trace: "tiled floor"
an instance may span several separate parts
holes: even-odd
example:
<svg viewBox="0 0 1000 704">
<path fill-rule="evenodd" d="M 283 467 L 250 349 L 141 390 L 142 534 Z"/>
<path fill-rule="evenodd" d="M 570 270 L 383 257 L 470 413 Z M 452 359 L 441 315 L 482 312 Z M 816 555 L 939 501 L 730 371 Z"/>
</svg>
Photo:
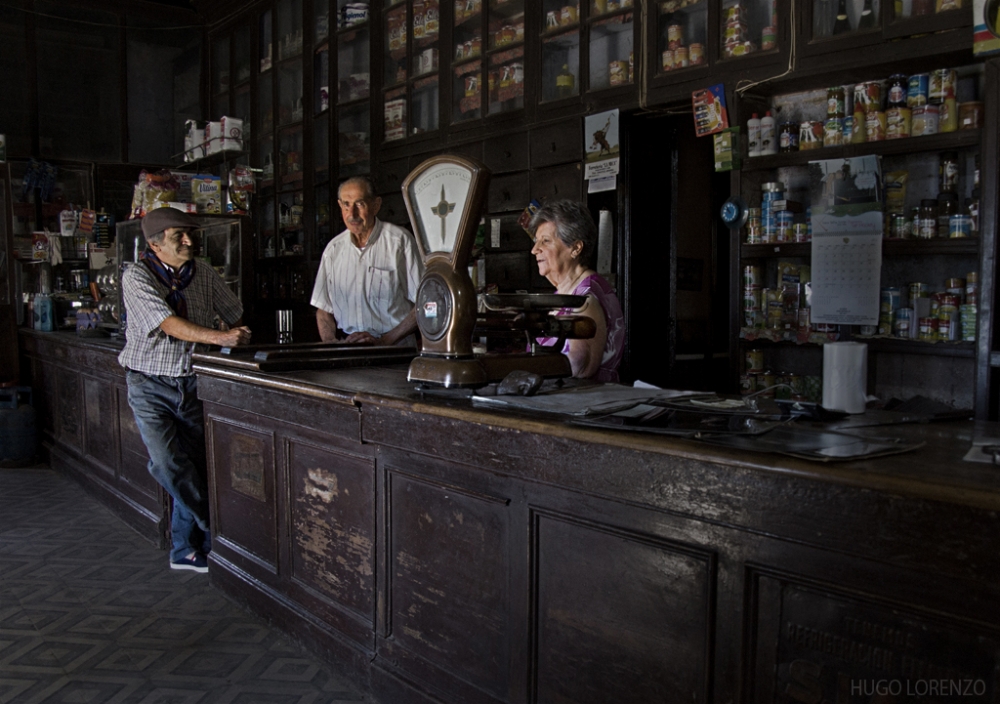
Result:
<svg viewBox="0 0 1000 704">
<path fill-rule="evenodd" d="M 66 476 L 45 468 L 0 470 L 0 704 L 127 704 L 327 704 L 364 701 L 351 685 L 276 631 L 241 610 L 209 585 L 207 575 L 169 570 L 167 553 L 153 548 Z"/>
</svg>

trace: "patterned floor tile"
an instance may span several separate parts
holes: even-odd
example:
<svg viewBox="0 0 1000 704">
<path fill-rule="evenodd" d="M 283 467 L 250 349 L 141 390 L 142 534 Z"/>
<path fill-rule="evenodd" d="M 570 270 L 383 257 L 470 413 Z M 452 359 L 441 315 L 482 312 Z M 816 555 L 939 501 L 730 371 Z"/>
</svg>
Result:
<svg viewBox="0 0 1000 704">
<path fill-rule="evenodd" d="M 167 553 L 154 548 L 65 476 L 44 468 L 0 471 L 0 704 L 355 704 L 364 700 L 349 683 L 333 674 L 328 664 L 320 661 L 256 618 L 242 611 L 211 586 L 205 575 L 169 570 Z"/>
</svg>

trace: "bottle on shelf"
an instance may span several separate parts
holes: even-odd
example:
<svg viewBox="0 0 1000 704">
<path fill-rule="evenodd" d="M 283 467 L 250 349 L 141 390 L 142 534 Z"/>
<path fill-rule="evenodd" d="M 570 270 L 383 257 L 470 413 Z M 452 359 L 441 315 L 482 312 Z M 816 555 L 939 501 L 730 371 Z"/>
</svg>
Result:
<svg viewBox="0 0 1000 704">
<path fill-rule="evenodd" d="M 761 140 L 762 122 L 757 113 L 753 113 L 751 118 L 747 122 L 748 156 L 752 157 L 761 155 Z"/>
<path fill-rule="evenodd" d="M 772 155 L 778 153 L 778 143 L 776 125 L 775 119 L 768 110 L 760 121 L 760 155 Z"/>
<path fill-rule="evenodd" d="M 857 27 L 858 31 L 862 31 L 874 28 L 876 25 L 876 19 L 872 5 L 872 0 L 865 0 L 860 17 L 859 18 Z"/>
<path fill-rule="evenodd" d="M 569 69 L 568 64 L 564 64 L 561 71 L 556 77 L 557 98 L 571 97 L 574 93 L 575 78 Z"/>
<path fill-rule="evenodd" d="M 833 35 L 836 35 L 851 31 L 851 28 L 847 11 L 846 0 L 839 0 L 837 12 L 832 32 Z"/>
</svg>

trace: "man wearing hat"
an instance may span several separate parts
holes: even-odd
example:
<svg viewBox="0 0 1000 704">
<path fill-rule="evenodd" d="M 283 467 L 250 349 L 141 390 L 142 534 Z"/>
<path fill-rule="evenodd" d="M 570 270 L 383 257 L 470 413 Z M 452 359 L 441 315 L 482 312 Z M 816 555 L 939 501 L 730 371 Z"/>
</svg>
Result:
<svg viewBox="0 0 1000 704">
<path fill-rule="evenodd" d="M 247 344 L 250 340 L 250 329 L 238 326 L 244 310 L 238 298 L 212 268 L 194 261 L 196 220 L 175 208 L 165 207 L 152 210 L 141 221 L 147 247 L 140 255 L 140 261 L 126 269 L 121 280 L 122 300 L 127 316 L 126 344 L 118 359 L 127 372 L 128 400 L 150 459 L 147 469 L 173 499 L 170 568 L 207 573 L 207 553 L 210 548 L 210 534 L 202 405 L 196 394 L 196 378 L 192 370 L 191 355 L 196 343 L 224 346 Z"/>
</svg>

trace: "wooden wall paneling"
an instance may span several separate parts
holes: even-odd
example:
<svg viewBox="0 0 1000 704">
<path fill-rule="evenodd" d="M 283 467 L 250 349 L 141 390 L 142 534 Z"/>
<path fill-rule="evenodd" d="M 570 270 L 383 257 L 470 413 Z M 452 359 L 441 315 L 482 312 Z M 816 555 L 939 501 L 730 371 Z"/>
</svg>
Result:
<svg viewBox="0 0 1000 704">
<path fill-rule="evenodd" d="M 396 159 L 383 161 L 377 163 L 373 177 L 379 192 L 387 195 L 401 194 L 401 186 L 411 169 L 410 158 L 405 157 Z"/>
<path fill-rule="evenodd" d="M 210 476 L 214 477 L 214 485 L 211 489 L 211 511 L 213 526 L 213 550 L 264 582 L 276 583 L 279 567 L 276 492 L 276 444 L 274 431 L 258 425 L 249 413 L 221 413 L 212 406 L 206 406 L 205 411 Z"/>
<path fill-rule="evenodd" d="M 447 693 L 446 698 L 468 702 L 497 702 L 511 700 L 510 652 L 511 648 L 511 598 L 512 567 L 508 554 L 511 531 L 510 499 L 484 477 L 458 476 L 450 471 L 445 478 L 440 468 L 429 470 L 417 460 L 396 453 L 380 454 L 381 489 L 385 493 L 379 504 L 387 511 L 380 522 L 385 528 L 385 576 L 379 602 L 382 610 L 377 651 L 388 669 Z"/>
<path fill-rule="evenodd" d="M 536 627 L 535 685 L 530 702 L 568 701 L 582 703 L 674 701 L 711 702 L 710 681 L 713 621 L 714 559 L 710 551 L 697 551 L 648 536 L 603 526 L 584 520 L 535 510 L 532 521 Z"/>
<path fill-rule="evenodd" d="M 495 171 L 490 182 L 487 200 L 487 209 L 489 213 L 520 212 L 527 206 L 531 198 L 531 194 L 527 172 L 499 175 Z"/>
<path fill-rule="evenodd" d="M 583 118 L 577 117 L 556 124 L 534 129 L 530 134 L 530 160 L 532 168 L 536 168 L 576 161 L 581 161 L 583 157 Z"/>
<path fill-rule="evenodd" d="M 58 442 L 71 447 L 77 451 L 83 451 L 83 413 L 82 388 L 78 371 L 54 364 L 53 369 L 55 380 L 55 393 L 56 435 Z"/>
<path fill-rule="evenodd" d="M 486 278 L 489 283 L 496 284 L 501 293 L 511 293 L 521 290 L 527 290 L 533 287 L 538 276 L 537 269 L 534 259 L 527 251 L 490 254 L 486 259 Z"/>
<path fill-rule="evenodd" d="M 531 197 L 542 202 L 567 199 L 583 203 L 585 193 L 582 164 L 578 162 L 564 165 L 535 170 L 531 171 Z"/>
<path fill-rule="evenodd" d="M 529 166 L 529 157 L 528 136 L 526 132 L 519 132 L 489 139 L 484 146 L 484 162 L 494 175 L 498 174 L 526 170 Z"/>
<path fill-rule="evenodd" d="M 148 452 L 144 444 L 127 397 L 127 386 L 118 383 L 115 388 L 118 406 L 117 411 L 119 442 L 119 488 L 133 500 L 146 505 L 155 506 L 163 503 L 165 493 L 148 471 Z"/>
<path fill-rule="evenodd" d="M 84 432 L 85 454 L 106 476 L 105 480 L 117 485 L 117 458 L 118 452 L 117 431 L 118 423 L 114 384 L 112 380 L 81 374 L 84 400 Z"/>
<path fill-rule="evenodd" d="M 484 158 L 484 144 L 480 141 L 457 145 L 449 146 L 444 153 L 467 157 L 483 162 Z"/>
<path fill-rule="evenodd" d="M 995 165 L 1000 157 L 1000 96 L 1000 59 L 993 58 L 985 63 L 985 95 L 993 98 L 986 100 L 982 143 L 980 153 L 980 261 L 976 353 L 975 396 L 975 416 L 977 420 L 997 420 L 1000 413 L 1000 401 L 996 392 L 999 385 L 995 370 L 1000 364 L 1000 359 L 994 358 L 993 353 L 1000 349 L 997 339 L 998 326 L 995 317 L 998 303 L 996 270 L 999 214 L 997 204 L 1000 194 L 1000 182 Z"/>
<path fill-rule="evenodd" d="M 409 217 L 401 191 L 382 196 L 382 205 L 378 215 L 381 220 L 395 224 L 404 227 L 409 231 L 411 228 Z"/>
<path fill-rule="evenodd" d="M 348 449 L 294 435 L 281 434 L 288 462 L 284 493 L 287 509 L 283 541 L 288 547 L 287 570 L 283 570 L 293 596 L 341 633 L 351 637 L 368 650 L 374 647 L 375 575 L 375 463 L 373 458 Z"/>
</svg>

